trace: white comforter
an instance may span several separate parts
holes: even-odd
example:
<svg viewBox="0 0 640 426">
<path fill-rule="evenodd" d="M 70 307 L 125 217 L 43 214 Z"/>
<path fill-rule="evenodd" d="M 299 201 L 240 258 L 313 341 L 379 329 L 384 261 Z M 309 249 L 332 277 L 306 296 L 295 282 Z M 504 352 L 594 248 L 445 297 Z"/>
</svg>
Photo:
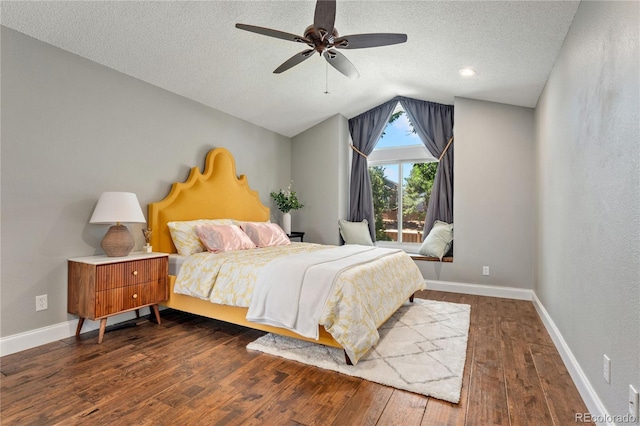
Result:
<svg viewBox="0 0 640 426">
<path fill-rule="evenodd" d="M 324 308 L 316 325 L 322 325 L 345 350 L 355 364 L 379 339 L 378 327 L 414 292 L 425 288 L 425 282 L 414 261 L 402 251 L 381 258 L 374 262 L 363 263 L 340 272 L 331 285 Z M 220 253 L 200 253 L 189 256 L 182 265 L 175 283 L 174 292 L 200 298 L 214 303 L 235 306 L 250 307 L 254 294 L 254 288 L 263 269 L 271 262 L 281 257 L 286 266 L 289 258 L 304 253 L 320 257 L 322 252 L 333 250 L 333 246 L 324 246 L 306 243 L 293 243 L 289 245 Z"/>
<path fill-rule="evenodd" d="M 330 293 L 338 275 L 348 269 L 400 252 L 400 250 L 386 249 L 355 245 L 346 245 L 312 253 L 305 253 L 271 261 L 262 270 L 256 282 L 252 299 L 246 318 L 250 321 L 289 329 L 305 337 L 319 339 L 318 324 Z"/>
</svg>

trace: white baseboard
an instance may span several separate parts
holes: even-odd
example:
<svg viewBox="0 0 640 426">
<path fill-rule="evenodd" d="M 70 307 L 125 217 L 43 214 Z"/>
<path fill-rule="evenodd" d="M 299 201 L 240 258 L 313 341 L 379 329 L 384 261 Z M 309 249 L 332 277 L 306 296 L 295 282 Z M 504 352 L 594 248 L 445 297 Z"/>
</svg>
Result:
<svg viewBox="0 0 640 426">
<path fill-rule="evenodd" d="M 457 293 L 503 298 L 522 300 L 532 300 L 533 291 L 529 289 L 523 289 L 511 287 L 505 287 L 484 285 L 432 280 L 425 280 L 428 290 L 433 290 Z"/>
<path fill-rule="evenodd" d="M 49 343 L 73 336 L 77 327 L 78 319 L 69 321 L 13 335 L 0 339 L 0 356 L 4 356 Z M 493 286 L 430 280 L 426 280 L 427 289 L 459 293 L 524 300 L 532 300 L 532 291 L 518 288 Z M 132 311 L 108 318 L 107 326 L 130 320 L 136 317 Z M 86 320 L 83 329 L 83 333 L 99 329 L 99 321 Z M 141 316 L 149 313 L 148 307 L 141 309 Z"/>
<path fill-rule="evenodd" d="M 0 338 L 0 356 L 8 355 L 66 338 L 74 336 L 78 323 L 78 319 L 72 320 L 37 329 L 9 336 L 4 338 Z M 108 326 L 130 320 L 135 318 L 135 312 L 132 311 L 113 316 L 108 318 L 107 325 Z M 100 321 L 85 320 L 83 327 L 83 333 L 99 329 Z M 150 308 L 140 308 L 140 316 L 150 314 Z"/>
<path fill-rule="evenodd" d="M 573 381 L 590 413 L 595 417 L 603 419 L 610 419 L 611 417 L 596 393 L 570 349 L 567 343 L 545 308 L 534 292 L 533 294 L 533 304 L 555 345 Z M 613 423 L 605 421 L 596 423 L 600 425 L 616 425 Z"/>
<path fill-rule="evenodd" d="M 596 424 L 603 425 L 616 425 L 606 420 L 612 418 L 609 414 L 596 393 L 557 327 L 533 290 L 514 288 L 451 282 L 430 280 L 426 280 L 427 288 L 431 290 L 495 297 L 532 301 L 534 306 L 562 359 L 587 408 L 594 419 L 604 420 Z"/>
</svg>

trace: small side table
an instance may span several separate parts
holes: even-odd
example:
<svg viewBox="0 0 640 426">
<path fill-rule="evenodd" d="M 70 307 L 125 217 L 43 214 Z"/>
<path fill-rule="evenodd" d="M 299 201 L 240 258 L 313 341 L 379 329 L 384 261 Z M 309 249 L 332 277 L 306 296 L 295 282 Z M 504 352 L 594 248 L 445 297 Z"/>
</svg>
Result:
<svg viewBox="0 0 640 426">
<path fill-rule="evenodd" d="M 290 239 L 299 238 L 300 242 L 303 242 L 304 238 L 304 232 L 296 232 L 292 231 L 288 236 Z"/>
<path fill-rule="evenodd" d="M 80 334 L 85 319 L 100 320 L 98 343 L 102 343 L 108 316 L 134 310 L 138 313 L 138 309 L 149 306 L 155 315 L 157 323 L 161 324 L 158 303 L 168 300 L 168 255 L 164 253 L 137 253 L 122 257 L 91 256 L 68 259 L 68 312 L 80 316 L 75 336 Z"/>
</svg>

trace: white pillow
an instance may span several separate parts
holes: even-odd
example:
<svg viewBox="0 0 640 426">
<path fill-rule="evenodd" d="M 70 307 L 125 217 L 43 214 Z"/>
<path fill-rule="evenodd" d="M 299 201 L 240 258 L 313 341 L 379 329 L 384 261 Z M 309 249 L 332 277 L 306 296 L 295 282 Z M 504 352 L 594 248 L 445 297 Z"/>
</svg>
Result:
<svg viewBox="0 0 640 426">
<path fill-rule="evenodd" d="M 450 249 L 453 239 L 453 224 L 449 224 L 441 221 L 436 220 L 432 229 L 429 233 L 420 247 L 419 253 L 425 256 L 436 257 L 441 260 Z"/>
<path fill-rule="evenodd" d="M 374 246 L 369 230 L 368 222 L 365 218 L 362 222 L 350 222 L 342 219 L 338 221 L 340 233 L 346 244 L 354 244 Z"/>
<path fill-rule="evenodd" d="M 199 219 L 201 220 L 185 221 L 176 221 L 167 223 L 174 244 L 178 253 L 183 256 L 187 256 L 193 254 L 205 251 L 205 248 L 197 234 L 195 227 L 200 224 L 229 225 L 233 224 L 232 219 Z"/>
</svg>

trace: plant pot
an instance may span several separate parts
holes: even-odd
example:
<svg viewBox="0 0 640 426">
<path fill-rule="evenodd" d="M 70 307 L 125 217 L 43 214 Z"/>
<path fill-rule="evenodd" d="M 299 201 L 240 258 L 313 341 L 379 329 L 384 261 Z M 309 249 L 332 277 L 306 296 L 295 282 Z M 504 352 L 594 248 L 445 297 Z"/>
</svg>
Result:
<svg viewBox="0 0 640 426">
<path fill-rule="evenodd" d="M 291 214 L 287 212 L 288 213 L 283 213 L 282 218 L 282 227 L 286 234 L 289 235 L 291 234 Z"/>
</svg>

